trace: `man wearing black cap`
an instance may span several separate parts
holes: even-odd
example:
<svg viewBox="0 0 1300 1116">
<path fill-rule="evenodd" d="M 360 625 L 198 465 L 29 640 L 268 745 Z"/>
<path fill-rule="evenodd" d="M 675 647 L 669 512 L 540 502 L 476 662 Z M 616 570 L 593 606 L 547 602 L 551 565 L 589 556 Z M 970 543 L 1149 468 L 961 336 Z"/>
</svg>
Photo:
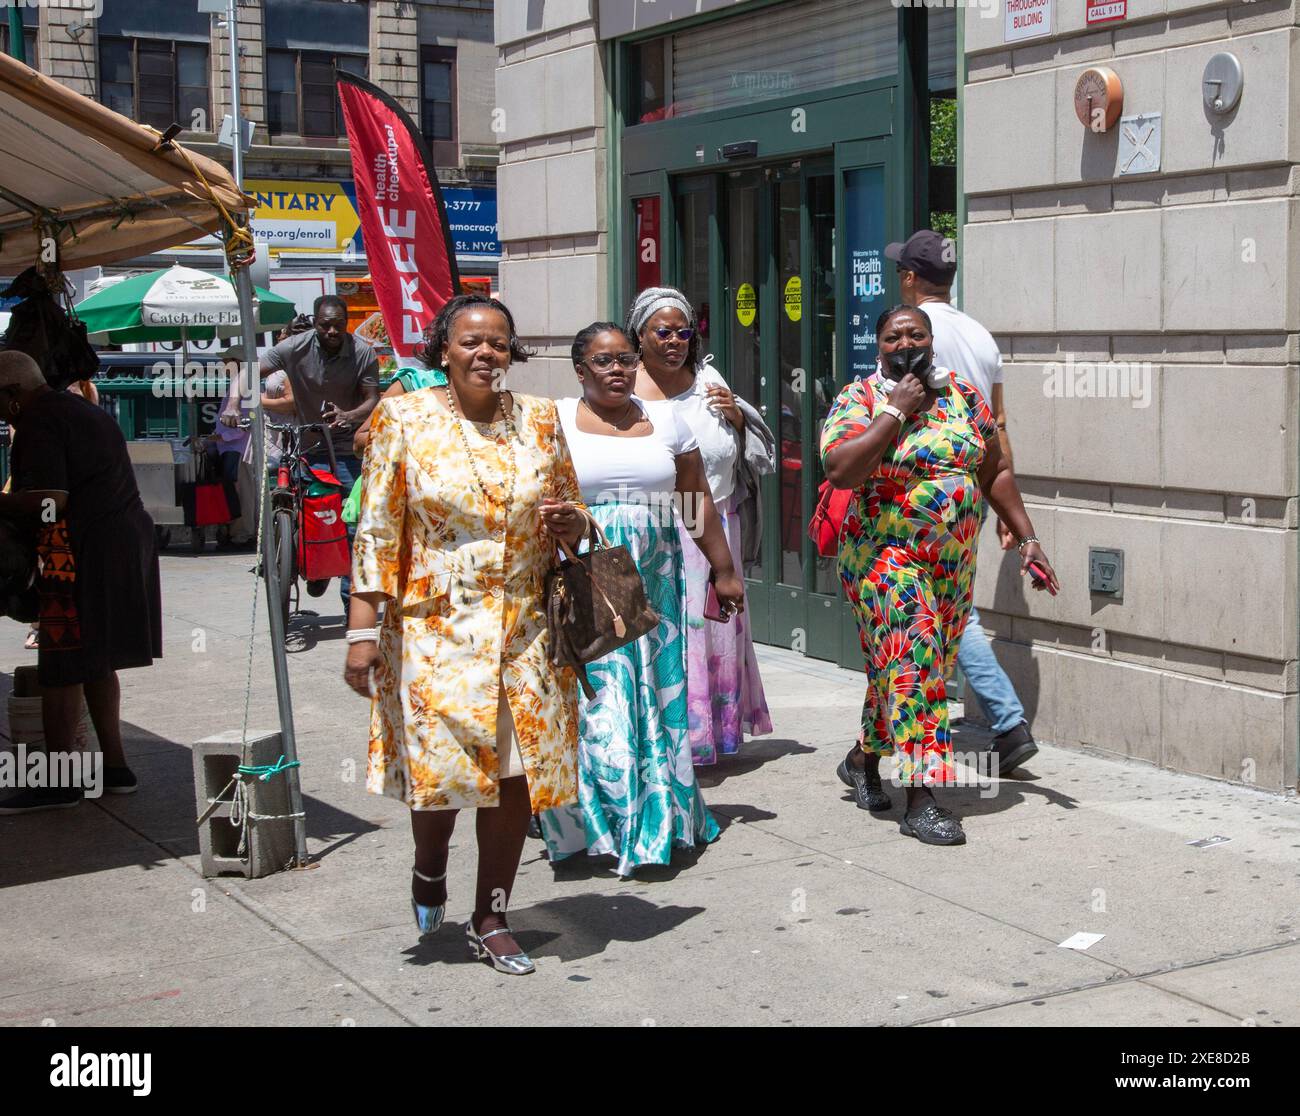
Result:
<svg viewBox="0 0 1300 1116">
<path fill-rule="evenodd" d="M 1003 397 L 1003 363 L 997 344 L 984 326 L 951 305 L 951 289 L 957 268 L 956 243 L 927 228 L 914 233 L 905 243 L 890 243 L 885 250 L 886 257 L 897 262 L 902 302 L 924 309 L 932 323 L 934 364 L 957 372 L 979 389 L 996 419 L 1002 451 L 1009 463 L 1013 461 Z M 988 715 L 994 735 L 992 750 L 998 761 L 999 775 L 1005 775 L 1038 752 L 1013 685 L 996 660 L 976 609 L 972 607 L 959 649 L 958 664 Z M 1004 551 L 1018 542 L 1000 520 L 996 528 Z"/>
</svg>

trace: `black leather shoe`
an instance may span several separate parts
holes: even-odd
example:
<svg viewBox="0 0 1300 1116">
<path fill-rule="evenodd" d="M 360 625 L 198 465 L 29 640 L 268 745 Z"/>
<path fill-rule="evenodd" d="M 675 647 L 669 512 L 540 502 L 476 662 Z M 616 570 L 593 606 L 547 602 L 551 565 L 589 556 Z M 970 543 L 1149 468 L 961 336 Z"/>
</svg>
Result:
<svg viewBox="0 0 1300 1116">
<path fill-rule="evenodd" d="M 967 840 L 958 818 L 949 811 L 930 801 L 916 810 L 905 814 L 900 824 L 900 832 L 904 835 L 916 838 L 923 843 L 937 845 L 962 845 Z"/>
<path fill-rule="evenodd" d="M 1005 776 L 1036 754 L 1038 749 L 1026 723 L 1022 721 L 1020 724 L 994 737 L 989 751 L 997 758 L 997 772 L 999 777 Z"/>
<path fill-rule="evenodd" d="M 859 809 L 874 811 L 887 811 L 892 805 L 890 798 L 884 793 L 878 771 L 878 763 L 875 771 L 870 772 L 865 768 L 859 768 L 849 762 L 847 756 L 837 768 L 837 775 L 841 781 L 851 788 L 855 803 Z"/>
<path fill-rule="evenodd" d="M 315 598 L 322 596 L 329 586 L 329 579 L 318 579 L 306 581 L 306 587 L 309 596 Z"/>
</svg>

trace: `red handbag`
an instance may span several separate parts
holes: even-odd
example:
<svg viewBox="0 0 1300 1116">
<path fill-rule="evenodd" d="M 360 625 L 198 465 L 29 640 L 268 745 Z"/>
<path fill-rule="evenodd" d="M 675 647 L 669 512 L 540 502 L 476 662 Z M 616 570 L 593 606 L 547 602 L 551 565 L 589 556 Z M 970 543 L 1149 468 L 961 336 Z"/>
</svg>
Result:
<svg viewBox="0 0 1300 1116">
<path fill-rule="evenodd" d="M 808 536 L 815 543 L 819 556 L 829 558 L 838 557 L 841 534 L 856 492 L 851 489 L 835 489 L 828 480 L 822 483 L 819 489 L 819 503 L 810 521 Z"/>
</svg>

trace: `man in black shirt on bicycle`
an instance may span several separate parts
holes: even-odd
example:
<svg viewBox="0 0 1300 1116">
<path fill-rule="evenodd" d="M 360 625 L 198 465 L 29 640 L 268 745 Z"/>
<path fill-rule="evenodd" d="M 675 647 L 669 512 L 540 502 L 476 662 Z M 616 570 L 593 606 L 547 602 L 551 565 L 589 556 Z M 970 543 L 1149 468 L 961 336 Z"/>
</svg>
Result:
<svg viewBox="0 0 1300 1116">
<path fill-rule="evenodd" d="M 352 449 L 353 434 L 369 417 L 379 400 L 378 357 L 369 343 L 347 332 L 347 304 L 337 295 L 322 295 L 313 304 L 313 329 L 286 338 L 263 354 L 258 365 L 261 379 L 281 370 L 287 375 L 291 396 L 277 404 L 266 402 L 265 407 L 276 414 L 292 415 L 301 423 L 328 422 L 339 479 L 347 495 L 360 473 L 360 463 Z M 303 435 L 310 465 L 330 469 L 329 453 L 319 433 L 309 431 Z M 231 390 L 220 420 L 229 426 L 239 422 L 239 378 L 232 378 Z M 345 616 L 348 608 L 350 578 L 341 578 L 340 587 Z M 348 526 L 348 539 L 352 542 L 354 527 Z M 317 587 L 309 583 L 309 592 Z"/>
</svg>

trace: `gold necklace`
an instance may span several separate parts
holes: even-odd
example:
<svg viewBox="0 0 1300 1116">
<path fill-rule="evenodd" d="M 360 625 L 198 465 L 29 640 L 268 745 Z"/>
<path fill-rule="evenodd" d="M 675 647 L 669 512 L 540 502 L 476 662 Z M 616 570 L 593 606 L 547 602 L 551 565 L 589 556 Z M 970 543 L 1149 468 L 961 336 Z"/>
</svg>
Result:
<svg viewBox="0 0 1300 1116">
<path fill-rule="evenodd" d="M 505 410 L 503 398 L 498 395 L 498 411 L 505 423 L 507 434 L 507 447 L 509 458 L 509 468 L 504 500 L 505 517 L 508 524 L 513 501 L 517 471 L 517 463 L 514 444 L 515 438 L 515 428 L 511 417 Z M 477 485 L 485 500 L 491 503 L 491 498 L 480 473 L 464 425 L 464 421 L 458 409 L 454 392 L 449 382 L 445 387 L 449 408 L 455 420 L 472 474 Z"/>
<path fill-rule="evenodd" d="M 635 405 L 634 400 L 629 399 L 628 403 L 617 422 L 612 422 L 596 413 L 584 397 L 580 401 L 594 417 L 599 421 L 611 427 L 612 429 L 622 431 L 623 428 L 618 425 L 625 420 L 632 411 Z"/>
</svg>

